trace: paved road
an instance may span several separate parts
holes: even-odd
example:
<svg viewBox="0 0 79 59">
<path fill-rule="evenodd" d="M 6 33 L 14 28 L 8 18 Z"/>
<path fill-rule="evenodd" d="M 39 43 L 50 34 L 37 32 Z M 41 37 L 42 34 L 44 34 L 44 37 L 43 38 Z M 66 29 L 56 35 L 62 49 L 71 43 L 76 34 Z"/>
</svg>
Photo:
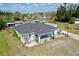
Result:
<svg viewBox="0 0 79 59">
<path fill-rule="evenodd" d="M 69 36 L 74 39 L 77 40 L 79 40 L 79 35 L 69 32 L 68 31 L 68 36 Z M 67 34 L 67 31 L 64 31 L 62 30 L 63 33 Z"/>
</svg>

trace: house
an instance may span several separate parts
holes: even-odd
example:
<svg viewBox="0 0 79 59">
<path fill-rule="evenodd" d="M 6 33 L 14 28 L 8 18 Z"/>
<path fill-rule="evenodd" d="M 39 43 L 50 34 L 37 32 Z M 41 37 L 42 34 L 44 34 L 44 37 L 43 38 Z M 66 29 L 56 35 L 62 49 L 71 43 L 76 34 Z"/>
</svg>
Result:
<svg viewBox="0 0 79 59">
<path fill-rule="evenodd" d="M 75 24 L 79 24 L 79 18 L 76 18 L 75 20 Z"/>
<path fill-rule="evenodd" d="M 50 12 L 46 12 L 46 18 L 49 19 L 56 17 L 55 16 L 55 12 L 49 11 Z"/>
<path fill-rule="evenodd" d="M 26 21 L 17 21 L 13 22 L 9 22 L 7 23 L 7 27 L 12 27 L 20 25 L 26 23 Z"/>
<path fill-rule="evenodd" d="M 19 21 L 9 22 L 7 23 L 7 27 L 12 27 L 16 26 L 27 23 L 33 23 L 37 22 L 44 23 L 48 20 L 44 19 L 38 19 L 34 20 L 31 19 L 24 21 Z"/>
<path fill-rule="evenodd" d="M 43 23 L 39 23 L 35 22 L 36 23 L 26 23 L 21 25 L 15 26 L 15 29 L 18 35 L 21 39 L 21 42 L 27 46 L 29 46 L 29 44 L 32 44 L 34 42 L 39 43 L 43 43 L 48 41 L 52 39 L 51 38 L 55 36 L 56 34 L 57 36 L 57 27 L 52 26 L 48 24 Z"/>
<path fill-rule="evenodd" d="M 36 19 L 46 19 L 46 17 L 45 13 L 35 13 L 33 14 Z"/>
<path fill-rule="evenodd" d="M 35 19 L 37 20 L 33 20 L 32 22 L 36 22 L 45 23 L 47 22 L 47 19 Z"/>
</svg>

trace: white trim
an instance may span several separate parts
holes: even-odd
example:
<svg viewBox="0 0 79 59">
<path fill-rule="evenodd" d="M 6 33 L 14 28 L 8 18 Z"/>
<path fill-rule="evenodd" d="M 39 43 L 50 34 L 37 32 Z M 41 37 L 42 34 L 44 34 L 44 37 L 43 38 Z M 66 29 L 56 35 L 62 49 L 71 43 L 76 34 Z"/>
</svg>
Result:
<svg viewBox="0 0 79 59">
<path fill-rule="evenodd" d="M 16 32 L 20 38 L 22 43 L 25 43 L 25 39 L 22 37 L 22 33 L 21 35 L 16 29 Z"/>
<path fill-rule="evenodd" d="M 45 24 L 52 26 L 57 28 L 57 24 L 51 23 L 46 22 Z"/>
<path fill-rule="evenodd" d="M 40 36 L 46 34 L 50 34 L 51 33 L 51 34 L 55 32 L 47 32 L 47 33 L 40 34 L 37 36 Z"/>
<path fill-rule="evenodd" d="M 40 44 L 40 36 L 38 36 L 38 41 Z"/>
</svg>

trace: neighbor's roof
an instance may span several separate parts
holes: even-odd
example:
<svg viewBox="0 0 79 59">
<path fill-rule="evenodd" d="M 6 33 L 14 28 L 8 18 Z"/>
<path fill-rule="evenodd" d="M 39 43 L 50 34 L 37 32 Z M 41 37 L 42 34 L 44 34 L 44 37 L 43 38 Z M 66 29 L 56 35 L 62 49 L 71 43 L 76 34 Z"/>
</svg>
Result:
<svg viewBox="0 0 79 59">
<path fill-rule="evenodd" d="M 8 24 L 17 24 L 27 22 L 25 21 L 15 21 L 11 22 L 6 23 Z"/>
<path fill-rule="evenodd" d="M 33 32 L 38 35 L 41 34 L 45 33 L 52 32 L 58 28 L 42 23 L 27 23 L 25 24 L 19 25 L 14 28 L 18 31 L 18 32 L 22 34 L 29 33 L 33 33 Z"/>
</svg>

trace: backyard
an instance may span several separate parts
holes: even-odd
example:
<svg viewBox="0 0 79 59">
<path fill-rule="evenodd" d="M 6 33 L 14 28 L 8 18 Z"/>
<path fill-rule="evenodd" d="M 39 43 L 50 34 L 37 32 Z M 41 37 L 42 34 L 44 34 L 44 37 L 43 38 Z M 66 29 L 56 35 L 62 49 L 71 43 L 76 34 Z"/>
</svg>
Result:
<svg viewBox="0 0 79 59">
<path fill-rule="evenodd" d="M 0 33 L 0 55 L 48 55 L 52 56 L 57 55 L 79 55 L 79 41 L 72 39 L 71 39 L 67 37 L 62 37 L 54 39 L 53 39 L 50 41 L 43 44 L 40 44 L 34 47 L 29 48 L 24 46 L 20 41 L 19 39 L 13 36 L 13 30 L 11 29 L 4 29 L 6 30 L 2 30 Z"/>
</svg>

